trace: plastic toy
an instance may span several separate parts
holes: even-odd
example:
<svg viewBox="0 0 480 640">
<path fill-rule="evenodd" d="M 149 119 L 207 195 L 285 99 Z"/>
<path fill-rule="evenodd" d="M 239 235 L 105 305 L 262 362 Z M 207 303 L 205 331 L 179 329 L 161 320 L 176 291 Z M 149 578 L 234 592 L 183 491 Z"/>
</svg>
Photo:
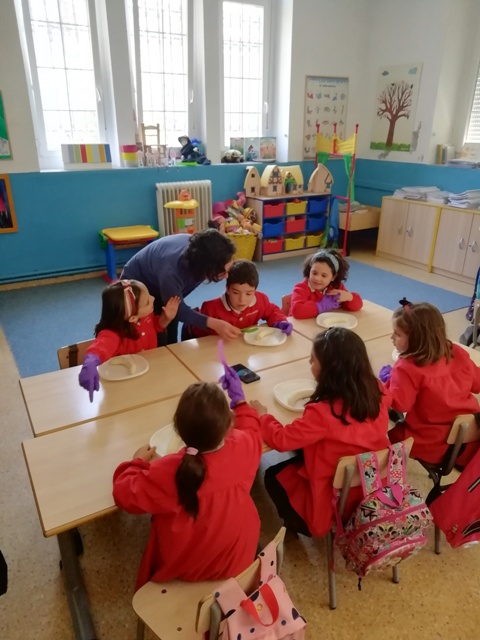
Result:
<svg viewBox="0 0 480 640">
<path fill-rule="evenodd" d="M 197 164 L 210 165 L 211 161 L 207 159 L 207 157 L 199 151 L 198 146 L 201 141 L 196 139 L 190 140 L 189 136 L 180 136 L 178 139 L 182 147 L 180 152 L 182 157 L 182 163 L 189 164 Z"/>
</svg>

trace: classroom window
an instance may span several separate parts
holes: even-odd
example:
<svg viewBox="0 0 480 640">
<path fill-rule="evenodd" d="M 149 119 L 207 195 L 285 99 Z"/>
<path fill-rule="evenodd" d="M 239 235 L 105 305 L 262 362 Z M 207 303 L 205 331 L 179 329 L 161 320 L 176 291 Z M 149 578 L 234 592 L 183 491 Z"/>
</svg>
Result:
<svg viewBox="0 0 480 640">
<path fill-rule="evenodd" d="M 148 125 L 160 124 L 160 142 L 169 146 L 179 146 L 178 136 L 189 132 L 188 90 L 188 0 L 130 0 L 133 22 L 133 27 L 130 31 L 130 37 L 133 38 L 135 90 L 138 122 Z"/>
<path fill-rule="evenodd" d="M 223 70 L 224 92 L 224 142 L 226 147 L 230 148 L 230 137 L 257 137 L 263 135 L 267 129 L 268 107 L 269 24 L 269 3 L 265 1 L 249 2 L 239 2 L 235 0 L 223 1 Z"/>
<path fill-rule="evenodd" d="M 477 77 L 475 91 L 466 136 L 464 143 L 480 143 L 480 68 Z"/>
</svg>

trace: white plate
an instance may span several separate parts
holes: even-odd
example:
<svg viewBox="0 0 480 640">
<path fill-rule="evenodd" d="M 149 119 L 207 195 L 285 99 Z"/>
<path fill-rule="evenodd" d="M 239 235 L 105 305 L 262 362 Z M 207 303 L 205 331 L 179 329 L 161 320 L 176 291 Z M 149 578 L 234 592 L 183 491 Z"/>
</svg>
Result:
<svg viewBox="0 0 480 640">
<path fill-rule="evenodd" d="M 151 447 L 156 446 L 156 452 L 159 457 L 162 457 L 169 454 L 175 453 L 185 446 L 185 445 L 179 435 L 175 432 L 173 422 L 157 430 L 151 437 L 149 443 Z"/>
<path fill-rule="evenodd" d="M 271 347 L 281 345 L 286 341 L 287 337 L 280 329 L 264 326 L 262 326 L 254 331 L 249 331 L 244 333 L 244 338 L 245 342 L 251 345 L 265 347 Z"/>
<path fill-rule="evenodd" d="M 98 366 L 98 370 L 100 377 L 109 381 L 118 381 L 130 379 L 143 375 L 149 370 L 149 365 L 147 360 L 138 354 L 130 354 L 128 355 L 116 356 Z"/>
<path fill-rule="evenodd" d="M 316 319 L 317 324 L 322 327 L 326 328 L 337 327 L 352 329 L 357 326 L 358 322 L 355 317 L 346 313 L 326 312 L 318 315 Z"/>
<path fill-rule="evenodd" d="M 392 352 L 392 358 L 395 363 L 398 359 L 400 354 L 398 350 L 395 347 Z"/>
<path fill-rule="evenodd" d="M 299 412 L 303 412 L 305 404 L 310 398 L 311 395 L 315 388 L 315 384 L 314 380 L 302 379 L 283 382 L 276 385 L 273 390 L 274 396 L 278 403 L 289 410 Z M 301 393 L 304 392 L 299 399 L 295 400 L 294 396 Z"/>
</svg>

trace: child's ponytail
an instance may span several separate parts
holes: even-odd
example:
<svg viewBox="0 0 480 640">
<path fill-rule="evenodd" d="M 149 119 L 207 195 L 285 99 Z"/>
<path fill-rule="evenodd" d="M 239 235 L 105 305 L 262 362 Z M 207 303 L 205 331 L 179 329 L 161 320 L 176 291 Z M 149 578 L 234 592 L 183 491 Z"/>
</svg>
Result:
<svg viewBox="0 0 480 640">
<path fill-rule="evenodd" d="M 181 505 L 195 520 L 198 515 L 199 507 L 199 502 L 197 493 L 203 483 L 206 473 L 206 469 L 203 455 L 196 449 L 188 447 L 180 465 L 177 470 L 175 478 L 180 506 Z"/>
</svg>

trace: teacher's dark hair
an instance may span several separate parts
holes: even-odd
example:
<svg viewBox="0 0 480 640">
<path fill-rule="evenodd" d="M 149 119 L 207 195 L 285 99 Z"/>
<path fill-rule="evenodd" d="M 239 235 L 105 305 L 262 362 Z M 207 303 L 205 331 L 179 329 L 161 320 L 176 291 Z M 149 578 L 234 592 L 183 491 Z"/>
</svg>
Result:
<svg viewBox="0 0 480 640">
<path fill-rule="evenodd" d="M 232 260 L 236 248 L 233 242 L 226 236 L 214 229 L 207 229 L 192 235 L 186 248 L 184 254 L 189 270 L 194 277 L 216 282 L 225 274 L 225 265 Z"/>
</svg>

